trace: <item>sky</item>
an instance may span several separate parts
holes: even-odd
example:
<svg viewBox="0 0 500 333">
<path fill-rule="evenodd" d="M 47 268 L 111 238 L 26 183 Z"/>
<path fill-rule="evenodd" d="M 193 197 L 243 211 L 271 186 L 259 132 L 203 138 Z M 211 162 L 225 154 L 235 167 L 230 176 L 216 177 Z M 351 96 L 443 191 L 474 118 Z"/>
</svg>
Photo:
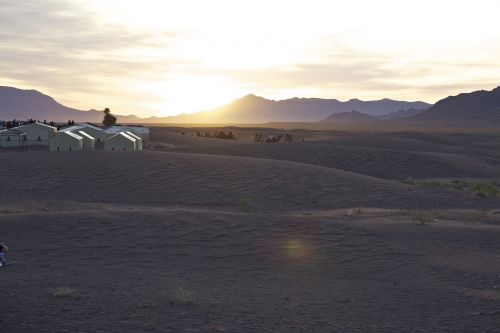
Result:
<svg viewBox="0 0 500 333">
<path fill-rule="evenodd" d="M 139 116 L 165 116 L 209 110 L 250 93 L 272 99 L 299 97 L 335 98 L 340 100 L 389 98 L 433 103 L 446 96 L 482 89 L 492 89 L 500 84 L 500 27 L 498 20 L 500 0 L 422 0 L 418 1 L 392 0 L 312 0 L 302 1 L 286 0 L 177 0 L 0 0 L 0 85 L 38 90 L 51 96 L 63 104 L 83 110 L 109 108 L 116 114 L 135 114 Z"/>
</svg>

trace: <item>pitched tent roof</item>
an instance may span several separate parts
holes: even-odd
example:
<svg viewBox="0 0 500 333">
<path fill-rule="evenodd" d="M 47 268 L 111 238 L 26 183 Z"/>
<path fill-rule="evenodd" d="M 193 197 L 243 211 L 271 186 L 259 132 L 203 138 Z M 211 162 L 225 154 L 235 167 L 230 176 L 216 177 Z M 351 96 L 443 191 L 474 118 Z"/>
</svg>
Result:
<svg viewBox="0 0 500 333">
<path fill-rule="evenodd" d="M 126 131 L 127 132 L 123 132 L 125 133 L 133 138 L 137 140 L 142 140 L 142 139 L 132 132 Z"/>
<path fill-rule="evenodd" d="M 13 135 L 24 135 L 25 133 L 21 131 L 14 128 L 10 128 L 12 129 L 8 129 L 0 130 L 0 135 L 6 135 L 4 136 Z"/>
<path fill-rule="evenodd" d="M 108 138 L 108 140 L 110 140 L 119 136 L 122 136 L 133 142 L 134 142 L 137 140 L 124 132 L 120 132 Z"/>
<path fill-rule="evenodd" d="M 53 131 L 57 131 L 57 128 L 49 125 L 37 122 L 33 122 L 35 123 L 30 123 L 22 125 L 16 127 L 14 128 L 19 128 L 32 126 L 36 126 L 49 130 Z"/>
<path fill-rule="evenodd" d="M 86 128 L 90 128 L 99 131 L 103 131 L 103 129 L 92 125 L 91 124 L 83 123 L 85 124 L 81 124 L 73 125 L 62 129 L 59 131 L 65 131 L 63 132 L 70 131 L 76 131 L 81 130 Z"/>
<path fill-rule="evenodd" d="M 93 125 L 89 123 L 83 123 L 85 124 L 80 124 L 80 126 L 81 126 L 94 129 L 97 130 L 103 131 L 103 129 Z"/>
<path fill-rule="evenodd" d="M 112 134 L 113 133 L 125 132 L 128 131 L 141 134 L 149 134 L 149 129 L 148 127 L 136 126 L 113 126 L 106 129 L 105 132 Z"/>
<path fill-rule="evenodd" d="M 79 135 L 83 137 L 85 137 L 91 140 L 95 140 L 96 139 L 85 132 L 81 130 L 76 132 L 79 133 L 76 135 Z"/>
<path fill-rule="evenodd" d="M 72 132 L 63 132 L 63 133 L 71 136 L 76 139 L 81 140 L 83 139 L 83 137 Z"/>
<path fill-rule="evenodd" d="M 79 125 L 75 125 L 71 126 L 64 128 L 61 129 L 60 132 L 68 132 L 77 131 L 83 128 L 83 126 Z"/>
</svg>

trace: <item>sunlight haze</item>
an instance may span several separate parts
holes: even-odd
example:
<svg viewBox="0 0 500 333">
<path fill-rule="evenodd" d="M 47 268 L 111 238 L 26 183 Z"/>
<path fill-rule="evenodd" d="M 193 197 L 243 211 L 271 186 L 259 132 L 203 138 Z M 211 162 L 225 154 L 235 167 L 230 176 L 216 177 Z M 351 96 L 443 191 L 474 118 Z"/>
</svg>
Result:
<svg viewBox="0 0 500 333">
<path fill-rule="evenodd" d="M 250 93 L 273 99 L 299 97 L 382 99 L 421 100 L 432 103 L 448 95 L 480 89 L 490 89 L 497 86 L 500 75 L 500 30 L 498 26 L 499 1 L 485 0 L 472 2 L 444 1 L 305 1 L 170 1 L 66 0 L 14 1 L 0 0 L 0 85 L 39 90 L 52 96 L 65 105 L 85 110 L 108 107 L 118 114 L 135 114 L 139 116 L 164 116 L 208 110 Z"/>
</svg>

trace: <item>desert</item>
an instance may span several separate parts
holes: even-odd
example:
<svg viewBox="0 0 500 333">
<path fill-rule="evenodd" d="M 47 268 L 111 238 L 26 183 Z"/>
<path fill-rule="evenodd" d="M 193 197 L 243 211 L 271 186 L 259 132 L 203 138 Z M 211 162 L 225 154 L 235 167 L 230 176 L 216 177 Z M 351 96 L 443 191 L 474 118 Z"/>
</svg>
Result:
<svg viewBox="0 0 500 333">
<path fill-rule="evenodd" d="M 496 332 L 499 324 L 500 216 L 496 186 L 499 178 L 498 134 L 470 134 L 457 141 L 453 134 L 384 133 L 361 134 L 299 130 L 292 131 L 296 142 L 251 143 L 255 128 L 236 128 L 238 139 L 229 141 L 195 136 L 196 128 L 152 127 L 150 149 L 136 152 L 107 152 L 103 150 L 68 152 L 27 151 L 23 152 L 4 150 L 0 154 L 3 176 L 0 222 L 3 239 L 8 239 L 15 265 L 2 268 L 2 330 L 6 332 L 235 332 L 434 332 L 444 327 L 453 332 Z M 280 129 L 259 128 L 263 132 L 279 133 Z"/>
</svg>

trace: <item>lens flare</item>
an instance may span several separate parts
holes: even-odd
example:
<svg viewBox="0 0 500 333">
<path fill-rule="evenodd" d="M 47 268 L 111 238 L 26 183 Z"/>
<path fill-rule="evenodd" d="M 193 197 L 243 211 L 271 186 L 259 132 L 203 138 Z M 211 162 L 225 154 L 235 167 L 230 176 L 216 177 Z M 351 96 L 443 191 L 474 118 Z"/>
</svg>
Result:
<svg viewBox="0 0 500 333">
<path fill-rule="evenodd" d="M 312 250 L 311 246 L 308 242 L 298 239 L 290 239 L 285 242 L 283 247 L 284 251 L 284 254 L 286 258 L 292 261 L 298 262 L 302 262 L 309 261 L 312 255 Z"/>
</svg>

